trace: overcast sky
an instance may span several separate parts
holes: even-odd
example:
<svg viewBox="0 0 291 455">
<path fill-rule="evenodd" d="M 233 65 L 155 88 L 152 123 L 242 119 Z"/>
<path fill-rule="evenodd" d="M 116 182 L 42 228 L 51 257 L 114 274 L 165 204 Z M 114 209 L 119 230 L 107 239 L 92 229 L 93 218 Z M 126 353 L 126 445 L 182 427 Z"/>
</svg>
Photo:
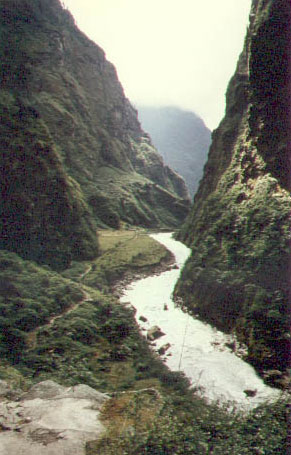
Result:
<svg viewBox="0 0 291 455">
<path fill-rule="evenodd" d="M 234 72 L 238 57 L 242 49 L 250 10 L 251 0 L 63 0 L 65 4 L 74 16 L 79 27 L 106 52 L 107 59 L 115 65 L 126 95 L 133 104 L 137 103 L 149 105 L 173 105 L 193 111 L 200 115 L 211 130 L 217 127 L 224 114 L 225 102 L 225 93 L 228 82 Z"/>
</svg>

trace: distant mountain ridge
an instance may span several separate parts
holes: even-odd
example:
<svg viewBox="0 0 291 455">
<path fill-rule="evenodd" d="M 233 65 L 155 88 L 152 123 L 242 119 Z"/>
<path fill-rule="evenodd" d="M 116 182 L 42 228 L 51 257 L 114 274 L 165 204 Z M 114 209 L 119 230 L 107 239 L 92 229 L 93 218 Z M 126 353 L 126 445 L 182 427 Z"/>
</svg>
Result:
<svg viewBox="0 0 291 455">
<path fill-rule="evenodd" d="M 149 133 L 155 145 L 166 163 L 183 177 L 192 197 L 197 190 L 200 179 L 202 178 L 204 165 L 207 159 L 208 150 L 211 142 L 211 132 L 206 126 L 201 118 L 193 112 L 184 110 L 174 106 L 156 107 L 137 105 L 138 116 L 144 130 Z"/>
</svg>

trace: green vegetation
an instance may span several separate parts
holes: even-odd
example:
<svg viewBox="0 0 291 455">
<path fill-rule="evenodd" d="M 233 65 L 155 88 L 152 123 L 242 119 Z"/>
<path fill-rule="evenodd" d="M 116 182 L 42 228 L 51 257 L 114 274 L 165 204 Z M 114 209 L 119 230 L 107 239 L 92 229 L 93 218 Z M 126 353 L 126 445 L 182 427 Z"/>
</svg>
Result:
<svg viewBox="0 0 291 455">
<path fill-rule="evenodd" d="M 22 260 L 18 255 L 2 250 L 0 253 L 0 267 L 1 271 L 0 288 L 0 334 L 0 347 L 1 357 L 5 357 L 14 363 L 18 363 L 22 355 L 26 348 L 26 343 L 29 332 L 44 324 L 48 323 L 51 317 L 64 311 L 71 306 L 84 300 L 84 293 L 80 287 L 68 280 L 64 279 L 59 275 L 48 268 L 42 268 L 31 262 Z"/>
<path fill-rule="evenodd" d="M 101 440 L 87 444 L 87 455 L 96 455 L 100 453 L 107 455 L 187 455 L 199 455 L 212 453 L 218 455 L 229 453 L 236 455 L 272 455 L 288 453 L 288 445 L 286 427 L 288 419 L 287 401 L 284 400 L 273 404 L 260 406 L 245 416 L 234 412 L 227 412 L 216 405 L 206 405 L 203 401 L 196 398 L 189 392 L 185 391 L 180 397 L 174 391 L 166 398 L 158 394 L 152 389 L 117 395 L 105 405 L 103 419 L 108 428 L 104 436 Z"/>
<path fill-rule="evenodd" d="M 161 366 L 159 361 L 154 362 L 146 343 L 140 336 L 131 310 L 121 306 L 116 298 L 111 295 L 111 285 L 127 271 L 140 271 L 144 273 L 169 260 L 169 252 L 163 247 L 142 232 L 128 231 L 104 231 L 100 233 L 102 254 L 95 262 L 76 262 L 61 275 L 50 269 L 22 259 L 16 254 L 1 250 L 0 258 L 1 276 L 1 315 L 0 322 L 1 328 L 0 349 L 3 362 L 0 377 L 6 378 L 4 371 L 8 364 L 15 367 L 23 378 L 22 382 L 37 382 L 44 379 L 51 378 L 65 384 L 85 383 L 104 391 L 127 388 L 146 377 L 167 377 L 167 368 Z"/>
<path fill-rule="evenodd" d="M 0 114 L 2 119 L 0 128 L 1 146 L 0 166 L 2 182 L 0 196 L 1 201 L 0 218 L 1 248 L 16 252 L 26 259 L 31 259 L 41 263 L 49 264 L 56 269 L 66 268 L 71 259 L 90 259 L 98 254 L 98 244 L 93 222 L 90 212 L 76 183 L 66 176 L 61 165 L 60 159 L 50 136 L 37 111 L 29 105 L 19 101 L 12 91 L 4 89 L 0 93 Z"/>
</svg>

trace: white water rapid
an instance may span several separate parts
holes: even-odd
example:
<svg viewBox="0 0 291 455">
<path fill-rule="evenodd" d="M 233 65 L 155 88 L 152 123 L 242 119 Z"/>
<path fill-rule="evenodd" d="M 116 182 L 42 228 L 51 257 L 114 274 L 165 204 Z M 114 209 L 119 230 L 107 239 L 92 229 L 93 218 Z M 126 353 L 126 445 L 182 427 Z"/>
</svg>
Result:
<svg viewBox="0 0 291 455">
<path fill-rule="evenodd" d="M 171 296 L 182 267 L 191 251 L 180 242 L 174 240 L 170 233 L 160 233 L 150 236 L 162 244 L 175 255 L 176 263 L 179 268 L 133 282 L 125 291 L 121 299 L 123 303 L 129 302 L 136 310 L 136 319 L 145 337 L 148 329 L 156 325 L 166 334 L 155 341 L 156 346 L 152 347 L 157 350 L 168 343 L 170 344 L 163 357 L 170 370 L 184 372 L 191 382 L 192 386 L 198 388 L 199 393 L 210 401 L 218 400 L 222 403 L 230 402 L 238 409 L 248 410 L 263 402 L 276 398 L 281 392 L 265 385 L 252 367 L 234 354 L 225 344 L 230 342 L 229 336 L 202 322 L 190 316 L 174 305 Z M 252 397 L 243 391 L 251 391 Z M 140 320 L 141 316 L 146 319 L 145 323 Z"/>
</svg>

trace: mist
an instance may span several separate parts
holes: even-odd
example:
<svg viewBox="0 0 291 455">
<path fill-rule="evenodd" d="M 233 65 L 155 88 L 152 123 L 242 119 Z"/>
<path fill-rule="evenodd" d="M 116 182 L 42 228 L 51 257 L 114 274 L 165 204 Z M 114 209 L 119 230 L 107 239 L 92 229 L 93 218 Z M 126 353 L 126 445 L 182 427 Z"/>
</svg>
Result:
<svg viewBox="0 0 291 455">
<path fill-rule="evenodd" d="M 242 50 L 248 22 L 251 0 L 190 0 L 65 0 L 65 4 L 74 16 L 80 29 L 104 49 L 107 57 L 115 66 L 126 95 L 133 104 L 160 106 L 172 105 L 196 112 L 205 122 L 210 129 L 217 127 L 224 114 L 225 104 L 225 94 L 228 82 L 234 72 L 239 55 Z"/>
</svg>

